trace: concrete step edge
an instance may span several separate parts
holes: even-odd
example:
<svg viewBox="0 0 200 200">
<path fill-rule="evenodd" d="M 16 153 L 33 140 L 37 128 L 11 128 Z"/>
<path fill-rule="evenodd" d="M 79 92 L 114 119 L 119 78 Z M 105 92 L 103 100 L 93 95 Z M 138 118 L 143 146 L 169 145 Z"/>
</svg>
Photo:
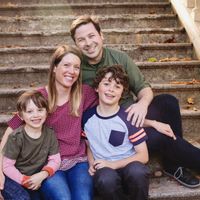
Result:
<svg viewBox="0 0 200 200">
<path fill-rule="evenodd" d="M 192 43 L 152 43 L 148 44 L 114 44 L 104 45 L 107 46 L 116 48 L 117 47 L 121 49 L 122 50 L 128 50 L 134 48 L 140 48 L 145 50 L 152 49 L 161 49 L 159 50 L 175 49 L 191 48 L 193 47 Z M 47 52 L 55 50 L 56 47 L 54 46 L 40 46 L 38 47 L 16 47 L 4 48 L 0 48 L 0 53 L 17 53 L 34 52 Z"/>
<path fill-rule="evenodd" d="M 124 3 L 118 2 L 109 3 L 111 2 L 104 3 L 100 3 L 100 2 L 98 3 L 71 3 L 67 5 L 68 4 L 41 4 L 23 5 L 11 4 L 5 5 L 1 5 L 0 7 L 0 11 L 3 10 L 7 9 L 11 10 L 30 9 L 48 9 L 52 8 L 56 9 L 63 8 L 61 9 L 67 8 L 74 9 L 72 8 L 87 7 L 85 8 L 92 7 L 104 8 L 109 7 L 123 7 L 121 6 L 128 7 L 132 6 L 137 7 L 141 7 L 145 6 L 152 7 L 164 7 L 172 5 L 169 3 L 171 2 L 122 2 Z"/>
<path fill-rule="evenodd" d="M 97 16 L 100 21 L 108 19 L 128 19 L 135 20 L 152 19 L 176 19 L 177 17 L 177 15 L 175 14 L 126 14 L 114 15 L 110 14 L 112 15 L 106 15 L 102 16 L 98 15 Z M 50 19 L 66 19 L 73 20 L 77 18 L 73 15 L 67 15 L 65 16 L 16 16 L 14 17 L 0 16 L 0 21 L 10 21 L 12 22 L 17 21 L 17 22 L 25 20 L 33 20 Z"/>
<path fill-rule="evenodd" d="M 185 33 L 185 31 L 184 27 L 179 27 L 181 28 L 134 28 L 126 28 L 122 29 L 124 30 L 115 28 L 109 29 L 102 29 L 102 32 L 106 34 L 111 33 L 119 33 L 142 34 L 156 34 L 154 33 L 160 34 L 179 33 Z M 56 31 L 52 30 L 54 31 L 48 32 L 50 31 L 25 31 L 7 32 L 0 32 L 0 36 L 46 36 L 65 35 L 70 35 L 69 31 L 64 30 Z"/>
<path fill-rule="evenodd" d="M 143 68 L 156 68 L 154 67 L 158 68 L 171 67 L 169 66 L 176 67 L 174 66 L 179 67 L 188 67 L 199 66 L 200 68 L 200 60 L 190 60 L 186 61 L 178 61 L 162 62 L 136 62 L 136 65 Z"/>
<path fill-rule="evenodd" d="M 200 68 L 200 60 L 193 60 L 189 61 L 184 61 L 166 62 L 136 62 L 136 65 L 141 68 L 157 68 L 174 67 L 182 67 L 191 68 L 194 66 L 199 66 Z M 39 72 L 48 71 L 49 67 L 49 65 L 25 65 L 27 66 L 7 67 L 0 67 L 0 73 L 8 73 L 25 72 Z"/>
</svg>

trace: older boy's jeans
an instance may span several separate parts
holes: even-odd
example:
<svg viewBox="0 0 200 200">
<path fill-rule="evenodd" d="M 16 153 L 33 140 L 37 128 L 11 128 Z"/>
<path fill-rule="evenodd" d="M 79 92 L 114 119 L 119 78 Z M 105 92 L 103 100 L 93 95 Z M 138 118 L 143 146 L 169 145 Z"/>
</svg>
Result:
<svg viewBox="0 0 200 200">
<path fill-rule="evenodd" d="M 97 170 L 94 176 L 94 180 L 95 188 L 100 195 L 104 200 L 128 200 L 128 197 L 126 196 L 124 192 L 128 193 L 129 195 L 131 200 L 147 200 L 148 198 L 149 182 L 149 171 L 148 167 L 141 163 L 137 161 L 135 161 L 130 163 L 123 168 L 116 170 L 109 168 L 105 167 L 101 169 Z"/>
<path fill-rule="evenodd" d="M 65 171 L 61 171 L 61 170 L 57 171 L 53 176 L 49 178 L 44 181 L 41 188 L 44 198 L 44 199 L 49 200 L 92 200 L 93 198 L 93 185 L 92 178 L 89 174 L 88 171 L 88 167 L 89 167 L 87 162 L 82 162 L 84 163 L 79 163 L 70 169 Z"/>
</svg>

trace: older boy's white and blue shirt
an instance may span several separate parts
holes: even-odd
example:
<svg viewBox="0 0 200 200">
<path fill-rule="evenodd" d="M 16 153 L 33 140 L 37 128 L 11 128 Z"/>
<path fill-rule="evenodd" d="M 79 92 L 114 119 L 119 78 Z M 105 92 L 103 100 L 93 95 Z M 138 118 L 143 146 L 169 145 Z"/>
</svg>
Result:
<svg viewBox="0 0 200 200">
<path fill-rule="evenodd" d="M 131 122 L 127 121 L 127 114 L 124 109 L 125 108 L 120 107 L 119 111 L 113 115 L 108 117 L 104 117 L 100 116 L 97 112 L 97 106 L 96 106 L 86 111 L 83 115 L 83 128 L 84 132 L 82 135 L 88 139 L 91 150 L 95 159 L 101 159 L 113 161 L 122 159 L 126 158 L 135 154 L 134 146 L 139 144 L 147 140 L 147 136 L 143 128 L 138 128 L 132 125 Z"/>
</svg>

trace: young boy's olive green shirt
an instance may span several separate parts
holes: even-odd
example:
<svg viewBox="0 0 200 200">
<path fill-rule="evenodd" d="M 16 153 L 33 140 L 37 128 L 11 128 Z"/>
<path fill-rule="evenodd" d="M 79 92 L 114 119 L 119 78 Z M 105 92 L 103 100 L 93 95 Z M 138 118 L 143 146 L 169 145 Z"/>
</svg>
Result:
<svg viewBox="0 0 200 200">
<path fill-rule="evenodd" d="M 97 70 L 101 67 L 106 66 L 115 65 L 113 64 L 118 64 L 122 65 L 125 69 L 127 73 L 129 78 L 130 90 L 129 94 L 125 95 L 122 100 L 121 103 L 124 107 L 128 107 L 130 105 L 134 102 L 133 97 L 133 93 L 136 97 L 138 93 L 138 92 L 144 88 L 146 87 L 150 87 L 149 83 L 145 81 L 144 77 L 140 71 L 139 69 L 128 55 L 118 50 L 111 49 L 106 47 L 104 47 L 103 51 L 103 55 L 101 61 L 97 64 L 92 65 L 87 62 L 87 57 L 83 57 L 82 64 L 81 63 L 82 72 L 82 76 L 83 82 L 92 86 L 94 78 L 96 77 Z"/>
</svg>

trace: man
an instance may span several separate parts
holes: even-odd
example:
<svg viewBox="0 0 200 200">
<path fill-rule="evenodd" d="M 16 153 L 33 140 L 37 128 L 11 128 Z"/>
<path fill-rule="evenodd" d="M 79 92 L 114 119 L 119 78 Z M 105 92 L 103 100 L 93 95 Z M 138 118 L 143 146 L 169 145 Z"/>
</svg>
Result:
<svg viewBox="0 0 200 200">
<path fill-rule="evenodd" d="M 179 106 L 177 99 L 170 95 L 160 95 L 154 98 L 153 97 L 153 93 L 149 84 L 145 81 L 143 76 L 138 68 L 129 56 L 123 52 L 108 48 L 103 46 L 103 35 L 98 21 L 93 17 L 86 15 L 79 17 L 73 21 L 70 30 L 71 36 L 78 48 L 82 51 L 83 55 L 82 65 L 81 66 L 83 74 L 83 82 L 92 85 L 94 79 L 96 75 L 96 71 L 101 67 L 108 65 L 119 64 L 123 65 L 129 77 L 130 90 L 121 105 L 127 108 L 128 116 L 127 120 L 132 120 L 132 123 L 137 127 L 143 126 L 145 118 L 150 119 L 154 121 L 154 125 L 145 129 L 148 135 L 147 145 L 150 153 L 155 152 L 160 153 L 163 162 L 164 172 L 177 180 L 177 181 L 186 186 L 192 188 L 196 187 L 200 185 L 200 181 L 185 168 L 200 170 L 200 150 L 190 144 L 182 138 L 182 131 L 181 118 Z M 132 93 L 137 97 L 137 101 L 134 103 Z"/>
</svg>

